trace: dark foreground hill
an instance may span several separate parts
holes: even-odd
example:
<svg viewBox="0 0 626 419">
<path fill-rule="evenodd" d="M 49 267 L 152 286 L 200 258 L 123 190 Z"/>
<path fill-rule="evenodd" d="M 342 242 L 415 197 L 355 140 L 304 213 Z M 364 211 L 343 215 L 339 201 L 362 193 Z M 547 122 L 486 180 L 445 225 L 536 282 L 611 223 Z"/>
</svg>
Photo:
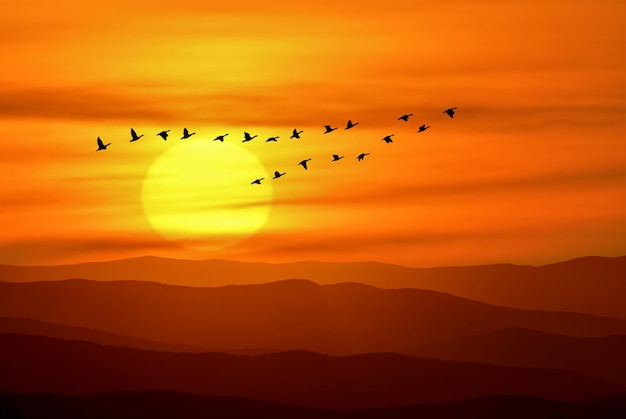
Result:
<svg viewBox="0 0 626 419">
<path fill-rule="evenodd" d="M 444 361 L 385 353 L 336 357 L 301 351 L 252 356 L 209 353 L 202 354 L 157 352 L 105 346 L 90 343 L 24 335 L 0 334 L 0 390 L 29 393 L 81 394 L 154 390 L 166 390 L 215 397 L 239 397 L 327 409 L 379 408 L 422 403 L 446 402 L 500 394 L 537 397 L 563 401 L 574 401 L 623 393 L 625 387 L 573 372 Z"/>
<path fill-rule="evenodd" d="M 554 368 L 575 371 L 621 384 L 626 386 L 626 335 L 615 335 L 603 337 L 576 337 L 559 335 L 533 330 L 514 328 L 507 328 L 480 334 L 446 341 L 420 348 L 414 353 L 418 355 L 440 359 L 486 363 L 500 365 L 511 365 L 535 368 Z"/>
<path fill-rule="evenodd" d="M 0 416 L 4 419 L 48 419 L 52 418 L 75 419 L 135 419 L 139 418 L 162 419 L 225 419 L 249 417 L 259 419 L 418 419 L 458 418 L 471 419 L 553 419 L 557 418 L 582 419 L 598 418 L 611 419 L 620 419 L 626 416 L 626 395 L 620 395 L 621 404 L 615 404 L 615 398 L 610 400 L 600 399 L 592 402 L 570 403 L 524 396 L 492 396 L 455 402 L 405 406 L 380 409 L 363 409 L 343 411 L 308 408 L 248 399 L 204 397 L 181 393 L 157 391 L 114 393 L 75 396 L 43 394 L 27 394 L 0 392 Z"/>
</svg>

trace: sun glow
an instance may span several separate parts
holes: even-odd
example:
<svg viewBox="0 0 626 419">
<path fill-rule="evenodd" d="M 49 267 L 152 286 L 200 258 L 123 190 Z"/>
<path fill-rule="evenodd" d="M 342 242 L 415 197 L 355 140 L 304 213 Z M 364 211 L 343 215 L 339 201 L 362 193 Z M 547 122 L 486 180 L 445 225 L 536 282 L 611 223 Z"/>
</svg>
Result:
<svg viewBox="0 0 626 419">
<path fill-rule="evenodd" d="M 233 245 L 259 230 L 264 224 L 270 211 L 273 193 L 270 176 L 257 157 L 236 144 L 215 142 L 203 139 L 191 139 L 180 143 L 157 157 L 148 170 L 143 181 L 142 196 L 143 209 L 151 225 L 165 238 L 179 243 L 192 249 L 214 251 Z M 265 178 L 260 185 L 251 185 L 252 180 Z"/>
</svg>

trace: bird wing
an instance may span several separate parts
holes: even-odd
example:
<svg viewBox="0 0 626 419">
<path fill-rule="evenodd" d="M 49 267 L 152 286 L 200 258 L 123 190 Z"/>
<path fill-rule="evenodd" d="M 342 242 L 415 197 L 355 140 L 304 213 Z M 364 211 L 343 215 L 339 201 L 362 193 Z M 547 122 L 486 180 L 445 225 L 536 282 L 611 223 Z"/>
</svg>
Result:
<svg viewBox="0 0 626 419">
<path fill-rule="evenodd" d="M 97 143 L 99 147 L 104 147 L 104 145 L 100 137 L 97 138 Z"/>
<path fill-rule="evenodd" d="M 281 175 L 279 171 L 275 171 L 274 176 L 276 177 L 280 177 Z"/>
<path fill-rule="evenodd" d="M 183 135 L 186 136 L 188 135 L 188 130 L 189 129 L 185 128 L 183 130 Z"/>
<path fill-rule="evenodd" d="M 134 129 L 132 128 L 130 129 L 131 135 L 134 139 L 137 135 Z"/>
</svg>

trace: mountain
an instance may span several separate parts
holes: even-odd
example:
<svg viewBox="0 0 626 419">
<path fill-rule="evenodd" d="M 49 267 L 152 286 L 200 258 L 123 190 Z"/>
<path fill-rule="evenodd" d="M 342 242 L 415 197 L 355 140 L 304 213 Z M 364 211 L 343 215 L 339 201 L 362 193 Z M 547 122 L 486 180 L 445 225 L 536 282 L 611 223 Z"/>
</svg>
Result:
<svg viewBox="0 0 626 419">
<path fill-rule="evenodd" d="M 277 350 L 303 349 L 330 354 L 385 352 L 411 353 L 418 347 L 426 344 L 508 327 L 519 327 L 575 336 L 601 336 L 626 333 L 626 320 L 571 313 L 534 311 L 494 306 L 429 290 L 405 289 L 386 290 L 353 283 L 321 286 L 309 281 L 293 280 L 256 285 L 214 287 L 185 287 L 146 282 L 126 281 L 105 282 L 81 280 L 22 283 L 0 283 L 0 316 L 36 319 L 48 322 L 100 330 L 151 341 L 176 343 L 195 347 L 221 349 L 273 348 Z"/>
<path fill-rule="evenodd" d="M 104 345 L 125 347 L 149 350 L 177 352 L 206 352 L 206 348 L 200 348 L 187 345 L 157 342 L 83 327 L 69 326 L 41 321 L 32 319 L 20 318 L 0 317 L 0 333 L 6 333 L 32 335 L 91 342 Z"/>
<path fill-rule="evenodd" d="M 572 337 L 519 328 L 507 328 L 451 340 L 425 346 L 415 351 L 416 355 L 440 359 L 537 368 L 553 368 L 575 371 L 621 384 L 626 386 L 626 363 L 623 359 L 626 355 L 626 334 L 601 337 Z"/>
<path fill-rule="evenodd" d="M 532 396 L 565 401 L 573 401 L 622 393 L 625 387 L 570 371 L 497 366 L 427 359 L 384 353 L 336 357 L 301 351 L 295 351 L 255 356 L 241 356 L 216 353 L 195 354 L 148 351 L 43 337 L 0 333 L 0 388 L 4 391 L 37 393 L 84 394 L 122 391 L 167 390 L 216 397 L 239 397 L 327 409 L 379 408 L 420 403 L 445 402 L 498 394 Z"/>
<path fill-rule="evenodd" d="M 216 286 L 232 284 L 264 283 L 287 279 L 307 279 L 322 284 L 346 282 L 358 282 L 382 288 L 418 288 L 435 290 L 498 305 L 540 310 L 580 312 L 626 319 L 626 308 L 622 296 L 626 294 L 626 256 L 618 257 L 586 257 L 538 267 L 503 264 L 480 266 L 425 268 L 411 268 L 372 262 L 354 263 L 335 263 L 307 262 L 276 264 L 237 262 L 221 260 L 195 261 L 145 257 L 115 261 L 56 266 L 18 266 L 0 265 L 0 278 L 13 282 L 59 280 L 80 278 L 103 281 L 120 280 L 154 281 L 170 284 L 194 286 Z"/>
<path fill-rule="evenodd" d="M 258 419 L 410 419 L 414 418 L 429 419 L 451 418 L 478 419 L 528 419 L 552 419 L 556 418 L 585 419 L 593 418 L 620 419 L 626 415 L 626 407 L 603 403 L 601 399 L 592 404 L 564 402 L 525 396 L 491 396 L 455 402 L 404 406 L 381 409 L 334 410 L 309 408 L 240 398 L 228 398 L 206 397 L 167 391 L 144 391 L 140 392 L 109 393 L 76 396 L 45 394 L 31 394 L 0 392 L 0 416 L 4 419 L 48 419 L 52 417 L 67 419 L 102 418 L 131 419 L 141 418 L 162 419 L 199 419 L 203 418 L 224 419 L 251 417 Z M 621 400 L 626 400 L 626 395 L 620 395 Z"/>
</svg>

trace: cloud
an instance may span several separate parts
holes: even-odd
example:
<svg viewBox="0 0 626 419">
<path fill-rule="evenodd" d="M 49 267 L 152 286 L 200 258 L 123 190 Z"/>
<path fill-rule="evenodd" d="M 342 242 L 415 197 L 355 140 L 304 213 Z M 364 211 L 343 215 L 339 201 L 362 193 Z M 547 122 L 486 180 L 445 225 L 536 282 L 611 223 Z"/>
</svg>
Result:
<svg viewBox="0 0 626 419">
<path fill-rule="evenodd" d="M 34 88 L 9 88 L 5 87 L 0 89 L 0 114 L 4 118 L 42 118 L 63 119 L 76 121 L 85 120 L 114 120 L 118 121 L 155 120 L 171 120 L 172 116 L 151 104 L 151 98 L 136 99 L 130 96 L 111 93 L 105 89 L 80 87 L 54 88 L 50 87 Z"/>
</svg>

